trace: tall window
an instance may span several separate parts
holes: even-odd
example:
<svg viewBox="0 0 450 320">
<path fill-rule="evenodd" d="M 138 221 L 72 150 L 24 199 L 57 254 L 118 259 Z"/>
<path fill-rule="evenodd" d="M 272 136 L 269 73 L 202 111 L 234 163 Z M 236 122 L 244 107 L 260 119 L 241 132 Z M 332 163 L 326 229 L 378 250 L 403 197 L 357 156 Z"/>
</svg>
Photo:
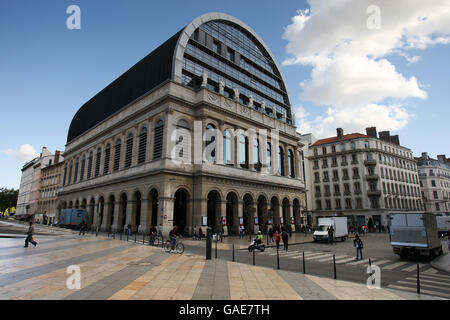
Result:
<svg viewBox="0 0 450 320">
<path fill-rule="evenodd" d="M 205 135 L 205 146 L 206 158 L 207 162 L 211 163 L 215 163 L 216 157 L 216 128 L 213 124 L 209 124 L 206 126 Z"/>
<path fill-rule="evenodd" d="M 144 163 L 146 159 L 147 143 L 147 128 L 145 127 L 143 127 L 140 132 L 139 138 L 138 157 L 138 164 Z"/>
<path fill-rule="evenodd" d="M 272 153 L 271 144 L 269 143 L 268 142 L 266 148 L 267 164 L 268 170 L 271 170 L 272 166 L 272 161 L 271 156 L 272 158 Z"/>
<path fill-rule="evenodd" d="M 260 146 L 259 141 L 258 139 L 254 139 L 254 143 L 253 147 L 254 153 L 254 157 L 253 162 L 254 160 L 254 166 L 256 171 L 260 171 L 261 169 L 260 152 Z"/>
<path fill-rule="evenodd" d="M 120 162 L 121 145 L 121 141 L 120 139 L 116 142 L 115 146 L 114 159 L 114 163 L 113 170 L 115 171 L 119 170 Z"/>
<path fill-rule="evenodd" d="M 248 140 L 246 136 L 244 135 L 240 135 L 239 138 L 239 163 L 242 168 L 248 168 Z"/>
<path fill-rule="evenodd" d="M 95 176 L 96 177 L 98 177 L 100 172 L 101 155 L 101 148 L 98 148 L 96 158 Z"/>
<path fill-rule="evenodd" d="M 282 148 L 280 146 L 278 149 L 278 161 L 279 171 L 278 171 L 281 176 L 283 176 L 285 175 L 284 164 L 284 153 Z"/>
<path fill-rule="evenodd" d="M 79 160 L 77 157 L 75 164 L 74 180 L 74 183 L 76 183 L 78 178 L 78 170 L 79 164 Z"/>
<path fill-rule="evenodd" d="M 72 173 L 73 161 L 70 162 L 69 170 L 68 185 L 72 184 L 71 183 Z"/>
<path fill-rule="evenodd" d="M 159 159 L 160 159 L 162 155 L 163 141 L 163 133 L 164 125 L 162 120 L 160 120 L 156 123 L 155 127 L 154 136 L 153 158 L 154 160 Z"/>
<path fill-rule="evenodd" d="M 291 150 L 288 150 L 288 169 L 289 175 L 292 179 L 293 178 L 295 177 L 294 166 L 294 159 L 293 154 Z"/>
<path fill-rule="evenodd" d="M 225 130 L 224 132 L 223 139 L 223 161 L 225 165 L 233 164 L 232 155 L 232 138 L 231 134 L 229 130 Z"/>
<path fill-rule="evenodd" d="M 103 175 L 104 174 L 110 173 L 109 172 L 110 156 L 111 148 L 110 144 L 107 144 L 106 148 L 105 149 L 104 166 L 104 171 Z"/>
<path fill-rule="evenodd" d="M 67 185 L 66 184 L 67 170 L 67 164 L 64 168 L 63 179 L 63 186 Z"/>
<path fill-rule="evenodd" d="M 86 162 L 85 157 L 84 155 L 81 161 L 80 179 L 81 182 L 84 178 L 85 162 Z"/>
<path fill-rule="evenodd" d="M 131 132 L 128 136 L 126 143 L 125 163 L 125 168 L 127 168 L 131 167 L 132 158 L 133 144 L 134 138 L 132 133 Z"/>
<path fill-rule="evenodd" d="M 189 124 L 184 120 L 179 120 L 177 124 L 176 133 L 176 159 L 180 160 L 184 162 L 191 162 L 190 152 L 191 146 L 191 138 Z"/>
<path fill-rule="evenodd" d="M 88 179 L 90 179 L 92 171 L 93 157 L 93 152 L 91 151 L 89 155 L 88 161 L 87 178 Z"/>
</svg>

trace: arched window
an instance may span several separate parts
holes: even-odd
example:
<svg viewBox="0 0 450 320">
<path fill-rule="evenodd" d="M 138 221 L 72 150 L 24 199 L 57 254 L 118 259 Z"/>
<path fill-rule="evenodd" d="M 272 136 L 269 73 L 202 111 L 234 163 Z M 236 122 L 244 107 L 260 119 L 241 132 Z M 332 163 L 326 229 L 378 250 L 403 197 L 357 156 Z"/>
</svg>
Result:
<svg viewBox="0 0 450 320">
<path fill-rule="evenodd" d="M 144 163 L 146 159 L 147 143 L 147 134 L 148 136 L 147 128 L 145 127 L 143 127 L 140 132 L 139 138 L 138 157 L 138 164 Z"/>
<path fill-rule="evenodd" d="M 164 125 L 162 120 L 161 119 L 156 123 L 155 127 L 154 136 L 153 159 L 155 160 L 161 158 L 162 154 L 163 142 L 163 133 Z"/>
<path fill-rule="evenodd" d="M 233 164 L 232 155 L 232 136 L 229 130 L 225 130 L 224 132 L 223 139 L 223 161 L 225 165 L 231 165 Z"/>
<path fill-rule="evenodd" d="M 115 171 L 119 170 L 120 164 L 121 145 L 121 141 L 120 139 L 116 141 L 114 155 L 114 161 L 113 170 Z"/>
<path fill-rule="evenodd" d="M 282 176 L 286 175 L 285 174 L 284 167 L 284 153 L 282 148 L 280 146 L 278 149 L 278 164 L 279 168 L 278 173 Z"/>
<path fill-rule="evenodd" d="M 78 175 L 79 160 L 77 157 L 75 164 L 74 180 L 74 183 L 77 183 Z"/>
<path fill-rule="evenodd" d="M 267 143 L 266 150 L 266 158 L 267 156 L 266 162 L 267 160 L 267 166 L 268 170 L 271 170 L 272 162 L 272 158 L 271 160 L 272 155 L 272 151 L 271 144 L 269 143 Z"/>
<path fill-rule="evenodd" d="M 131 165 L 132 159 L 133 139 L 134 141 L 133 135 L 134 134 L 130 133 L 126 141 L 126 145 L 125 162 L 125 168 L 129 168 Z"/>
<path fill-rule="evenodd" d="M 209 124 L 206 126 L 205 137 L 205 146 L 206 158 L 207 162 L 211 163 L 215 163 L 216 157 L 216 128 L 213 124 Z"/>
<path fill-rule="evenodd" d="M 68 185 L 72 184 L 71 183 L 72 174 L 73 160 L 71 160 L 69 168 L 69 174 L 68 181 Z"/>
<path fill-rule="evenodd" d="M 248 168 L 248 138 L 244 135 L 240 135 L 239 138 L 239 163 L 242 168 Z"/>
<path fill-rule="evenodd" d="M 254 167 L 256 171 L 260 171 L 261 170 L 260 151 L 260 146 L 259 141 L 258 139 L 254 139 L 253 150 L 254 154 L 253 159 L 254 163 Z"/>
<path fill-rule="evenodd" d="M 104 170 L 103 174 L 108 174 L 109 172 L 110 159 L 111 147 L 108 143 L 105 149 L 104 166 Z"/>
<path fill-rule="evenodd" d="M 84 178 L 85 162 L 86 162 L 84 154 L 83 157 L 81 161 L 80 179 L 81 182 Z"/>
<path fill-rule="evenodd" d="M 101 155 L 101 148 L 98 148 L 96 158 L 95 175 L 95 177 L 98 177 L 100 172 Z"/>
<path fill-rule="evenodd" d="M 288 153 L 288 172 L 290 177 L 293 178 L 295 177 L 294 168 L 294 163 L 293 154 L 291 150 L 289 148 Z"/>
<path fill-rule="evenodd" d="M 175 154 L 176 159 L 185 162 L 191 162 L 190 150 L 191 146 L 191 138 L 189 124 L 183 119 L 178 121 L 176 128 L 176 150 L 175 148 L 176 156 Z"/>
<path fill-rule="evenodd" d="M 93 156 L 93 152 L 91 151 L 89 155 L 88 161 L 87 178 L 88 179 L 90 179 L 92 171 Z"/>
</svg>

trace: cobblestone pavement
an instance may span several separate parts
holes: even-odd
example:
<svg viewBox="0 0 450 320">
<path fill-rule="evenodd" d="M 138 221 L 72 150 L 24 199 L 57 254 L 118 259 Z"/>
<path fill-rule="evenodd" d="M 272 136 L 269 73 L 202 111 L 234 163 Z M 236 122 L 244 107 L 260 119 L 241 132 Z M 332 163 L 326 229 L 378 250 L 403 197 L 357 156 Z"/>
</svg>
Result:
<svg viewBox="0 0 450 320">
<path fill-rule="evenodd" d="M 163 252 L 161 248 L 94 235 L 79 236 L 70 232 L 59 236 L 36 236 L 38 247 L 23 248 L 23 238 L 1 238 L 0 243 L 0 299 L 5 300 L 35 299 L 40 300 L 52 299 L 65 300 L 146 300 L 150 299 L 165 300 L 230 300 L 253 299 L 272 300 L 351 299 L 373 300 L 378 299 L 396 300 L 411 299 L 439 299 L 435 297 L 388 289 L 369 289 L 364 285 L 352 282 L 328 279 L 321 277 L 228 261 L 220 259 L 207 260 L 202 256 L 186 253 L 181 255 Z M 79 266 L 81 273 L 81 288 L 77 290 L 69 290 L 66 283 L 71 274 L 67 274 L 67 268 L 72 265 Z"/>
</svg>

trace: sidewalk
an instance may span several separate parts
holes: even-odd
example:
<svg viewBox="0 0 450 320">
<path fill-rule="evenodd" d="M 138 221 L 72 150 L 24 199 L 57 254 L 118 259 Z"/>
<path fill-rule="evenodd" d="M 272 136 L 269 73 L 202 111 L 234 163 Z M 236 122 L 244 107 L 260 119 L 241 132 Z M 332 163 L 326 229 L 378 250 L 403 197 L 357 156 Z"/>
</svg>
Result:
<svg viewBox="0 0 450 320">
<path fill-rule="evenodd" d="M 2 239 L 2 255 L 0 255 L 0 299 L 11 300 L 25 299 L 106 300 L 179 300 L 239 300 L 243 299 L 280 300 L 368 300 L 440 299 L 433 297 L 384 289 L 369 289 L 363 284 L 331 279 L 216 259 L 207 260 L 202 256 L 184 253 L 183 255 L 165 253 L 161 249 L 127 242 L 89 235 L 83 236 L 67 235 L 57 237 L 37 237 L 38 247 L 24 249 L 22 239 Z M 81 288 L 77 290 L 69 290 L 66 285 L 67 277 L 67 266 L 78 265 L 81 271 Z"/>
</svg>

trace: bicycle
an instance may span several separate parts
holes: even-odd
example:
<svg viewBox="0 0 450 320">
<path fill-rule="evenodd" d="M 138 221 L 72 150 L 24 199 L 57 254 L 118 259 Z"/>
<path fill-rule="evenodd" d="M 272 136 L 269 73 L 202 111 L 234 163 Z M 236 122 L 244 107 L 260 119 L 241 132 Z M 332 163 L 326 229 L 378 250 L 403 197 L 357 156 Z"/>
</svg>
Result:
<svg viewBox="0 0 450 320">
<path fill-rule="evenodd" d="M 171 240 L 167 240 L 164 246 L 164 248 L 165 252 L 169 253 L 173 250 L 177 253 L 181 255 L 184 251 L 184 246 L 178 236 L 176 239 L 175 248 L 173 249 L 173 245 Z"/>
<path fill-rule="evenodd" d="M 162 242 L 163 244 L 163 239 L 161 235 L 151 235 L 149 240 L 151 245 L 156 246 L 161 246 Z"/>
</svg>

